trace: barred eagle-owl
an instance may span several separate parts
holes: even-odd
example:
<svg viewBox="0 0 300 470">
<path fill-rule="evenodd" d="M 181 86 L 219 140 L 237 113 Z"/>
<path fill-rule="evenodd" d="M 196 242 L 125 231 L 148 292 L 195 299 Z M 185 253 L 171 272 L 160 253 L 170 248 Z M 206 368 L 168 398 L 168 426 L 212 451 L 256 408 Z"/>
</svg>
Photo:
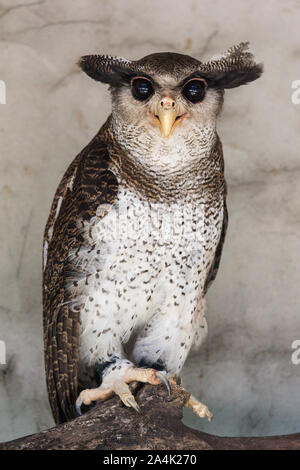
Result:
<svg viewBox="0 0 300 470">
<path fill-rule="evenodd" d="M 44 285 L 44 332 L 46 375 L 49 397 L 54 417 L 57 423 L 73 418 L 82 406 L 117 394 L 125 405 L 139 410 L 138 405 L 128 385 L 132 381 L 147 382 L 155 385 L 163 382 L 169 391 L 169 379 L 180 372 L 192 346 L 199 346 L 208 331 L 205 316 L 205 293 L 217 274 L 227 225 L 226 190 L 221 142 L 216 131 L 216 121 L 222 107 L 224 91 L 253 81 L 261 75 L 262 65 L 256 64 L 246 42 L 231 48 L 224 54 L 205 63 L 188 56 L 174 53 L 156 53 L 135 61 L 110 56 L 90 55 L 81 58 L 79 65 L 93 79 L 109 84 L 112 98 L 112 113 L 96 135 L 69 166 L 56 192 L 45 232 L 43 252 Z M 187 404 L 201 416 L 212 417 L 208 408 L 192 397 Z"/>
</svg>

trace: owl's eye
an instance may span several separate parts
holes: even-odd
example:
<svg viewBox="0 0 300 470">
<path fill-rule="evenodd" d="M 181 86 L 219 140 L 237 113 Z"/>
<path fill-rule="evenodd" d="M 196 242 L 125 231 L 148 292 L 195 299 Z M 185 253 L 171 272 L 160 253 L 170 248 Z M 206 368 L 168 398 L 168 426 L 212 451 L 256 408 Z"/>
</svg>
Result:
<svg viewBox="0 0 300 470">
<path fill-rule="evenodd" d="M 193 103 L 197 103 L 203 100 L 205 95 L 206 89 L 206 84 L 203 80 L 199 79 L 192 79 L 185 84 L 182 90 L 182 93 L 185 98 L 189 101 Z"/>
<path fill-rule="evenodd" d="M 131 87 L 133 96 L 138 100 L 143 101 L 149 98 L 154 92 L 153 85 L 152 87 L 151 81 L 146 78 L 141 77 L 137 77 L 132 80 Z"/>
</svg>

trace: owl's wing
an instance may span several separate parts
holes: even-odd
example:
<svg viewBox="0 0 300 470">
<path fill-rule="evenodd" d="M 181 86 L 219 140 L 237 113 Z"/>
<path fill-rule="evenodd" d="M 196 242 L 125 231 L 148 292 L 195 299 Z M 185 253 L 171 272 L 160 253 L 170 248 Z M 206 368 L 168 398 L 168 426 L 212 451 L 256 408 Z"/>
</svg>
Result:
<svg viewBox="0 0 300 470">
<path fill-rule="evenodd" d="M 68 274 L 68 256 L 73 247 L 79 248 L 83 241 L 80 228 L 79 220 L 89 220 L 96 215 L 96 210 L 99 204 L 105 204 L 107 208 L 116 200 L 118 189 L 118 183 L 116 177 L 109 168 L 110 160 L 107 144 L 104 137 L 104 130 L 100 131 L 87 147 L 77 156 L 66 172 L 56 192 L 47 224 L 45 229 L 43 259 L 44 263 L 43 288 L 44 334 L 45 360 L 46 377 L 49 399 L 56 424 L 60 423 L 75 417 L 74 405 L 77 395 L 77 373 L 79 318 L 79 312 L 70 308 L 65 282 Z"/>
<path fill-rule="evenodd" d="M 214 259 L 209 271 L 205 284 L 204 291 L 204 295 L 205 295 L 212 282 L 215 280 L 218 270 L 221 258 L 223 246 L 226 234 L 228 223 L 228 214 L 226 202 L 226 200 L 224 197 L 223 214 L 223 221 L 221 234 L 219 242 L 217 247 L 216 250 Z"/>
</svg>

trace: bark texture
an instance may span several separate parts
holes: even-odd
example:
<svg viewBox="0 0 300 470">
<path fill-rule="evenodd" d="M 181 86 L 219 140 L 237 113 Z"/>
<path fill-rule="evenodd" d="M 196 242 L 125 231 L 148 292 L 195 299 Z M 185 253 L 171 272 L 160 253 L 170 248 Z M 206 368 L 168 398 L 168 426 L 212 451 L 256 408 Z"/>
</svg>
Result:
<svg viewBox="0 0 300 470">
<path fill-rule="evenodd" d="M 66 423 L 42 432 L 12 441 L 0 444 L 0 450 L 23 450 L 27 449 L 40 450 L 55 450 L 59 449 L 68 450 L 174 450 L 213 450 L 224 449 L 228 450 L 265 449 L 296 449 L 300 450 L 300 433 L 282 436 L 262 437 L 219 437 L 194 430 L 182 424 L 182 407 L 190 395 L 179 386 L 172 386 L 172 396 L 167 398 L 165 389 L 160 386 L 155 387 L 148 385 L 139 387 L 136 392 L 136 398 L 141 408 L 142 413 L 138 414 L 132 409 L 127 408 L 120 404 L 120 400 L 116 397 L 97 405 L 82 416 Z"/>
</svg>

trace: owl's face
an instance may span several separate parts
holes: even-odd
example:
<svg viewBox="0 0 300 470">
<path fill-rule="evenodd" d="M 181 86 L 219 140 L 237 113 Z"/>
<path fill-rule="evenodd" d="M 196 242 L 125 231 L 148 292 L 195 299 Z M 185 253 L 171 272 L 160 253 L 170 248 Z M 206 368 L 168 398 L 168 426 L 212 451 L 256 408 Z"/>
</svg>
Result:
<svg viewBox="0 0 300 470">
<path fill-rule="evenodd" d="M 151 138 L 166 140 L 175 135 L 189 135 L 191 130 L 207 127 L 215 127 L 216 120 L 222 106 L 224 89 L 236 87 L 256 79 L 262 74 L 262 66 L 254 62 L 252 54 L 247 51 L 248 43 L 242 43 L 231 48 L 217 59 L 203 63 L 189 56 L 169 52 L 152 54 L 136 61 L 129 61 L 118 57 L 92 55 L 82 57 L 79 65 L 90 76 L 95 79 L 109 84 L 112 94 L 113 116 L 121 128 L 140 130 L 131 134 L 137 135 L 142 132 L 148 132 Z"/>
<path fill-rule="evenodd" d="M 135 126 L 149 132 L 158 138 L 169 139 L 171 135 L 188 134 L 191 129 L 207 126 L 215 126 L 216 119 L 221 109 L 223 98 L 223 90 L 210 89 L 206 80 L 188 71 L 183 70 L 180 76 L 173 76 L 168 73 L 137 74 L 122 86 L 111 87 L 113 108 L 113 115 L 120 121 L 131 127 Z"/>
</svg>

